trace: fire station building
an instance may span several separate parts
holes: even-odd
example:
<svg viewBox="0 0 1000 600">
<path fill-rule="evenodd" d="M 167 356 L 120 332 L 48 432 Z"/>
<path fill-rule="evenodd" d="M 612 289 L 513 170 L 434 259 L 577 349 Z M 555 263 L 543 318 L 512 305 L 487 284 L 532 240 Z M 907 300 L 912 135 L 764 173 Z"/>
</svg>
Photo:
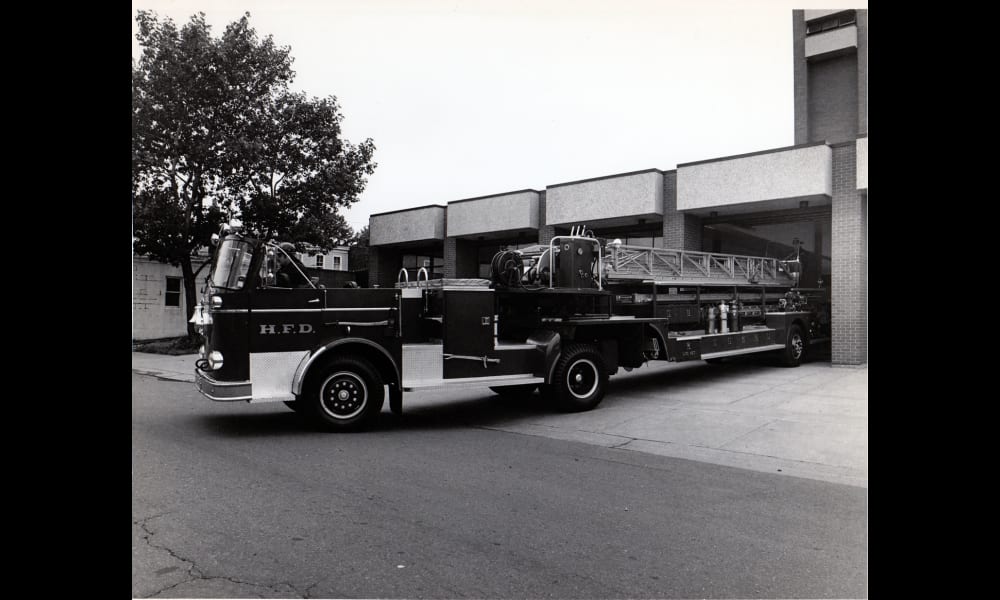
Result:
<svg viewBox="0 0 1000 600">
<path fill-rule="evenodd" d="M 412 281 L 422 266 L 434 277 L 459 278 L 488 277 L 490 262 L 496 251 L 547 243 L 555 235 L 569 234 L 571 227 L 584 224 L 599 237 L 620 239 L 625 244 L 735 254 L 788 258 L 800 253 L 808 268 L 803 271 L 802 287 L 830 288 L 832 304 L 832 361 L 835 366 L 867 364 L 867 61 L 867 10 L 793 10 L 794 95 L 794 145 L 740 155 L 694 160 L 669 169 L 653 168 L 549 185 L 543 190 L 525 189 L 372 215 L 370 219 L 369 283 L 386 287 L 394 285 L 402 268 Z"/>
</svg>

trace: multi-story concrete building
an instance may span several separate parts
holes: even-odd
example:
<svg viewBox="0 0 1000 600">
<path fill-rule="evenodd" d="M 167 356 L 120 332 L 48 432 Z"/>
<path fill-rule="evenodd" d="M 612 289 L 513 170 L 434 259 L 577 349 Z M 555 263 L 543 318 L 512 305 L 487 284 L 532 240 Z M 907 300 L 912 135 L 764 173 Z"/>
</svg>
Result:
<svg viewBox="0 0 1000 600">
<path fill-rule="evenodd" d="M 801 250 L 805 265 L 802 286 L 831 288 L 834 365 L 855 365 L 867 363 L 867 10 L 793 10 L 795 122 L 795 145 L 740 155 L 699 160 L 663 170 L 655 168 L 550 185 L 544 190 L 527 189 L 372 215 L 370 219 L 369 283 L 391 287 L 403 267 L 413 280 L 418 269 L 425 266 L 433 277 L 484 277 L 497 250 L 548 242 L 554 235 L 569 233 L 571 226 L 584 224 L 599 236 L 620 238 L 626 244 L 785 258 Z"/>
</svg>

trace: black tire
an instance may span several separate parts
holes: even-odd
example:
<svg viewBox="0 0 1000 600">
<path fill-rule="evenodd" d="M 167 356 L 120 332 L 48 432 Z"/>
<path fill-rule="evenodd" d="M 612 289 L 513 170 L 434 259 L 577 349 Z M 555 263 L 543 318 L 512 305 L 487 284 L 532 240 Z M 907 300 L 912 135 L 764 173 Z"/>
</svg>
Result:
<svg viewBox="0 0 1000 600">
<path fill-rule="evenodd" d="M 490 387 L 489 389 L 500 396 L 506 399 L 515 399 L 527 397 L 533 393 L 538 386 L 537 384 L 526 384 L 522 385 L 518 385 L 499 387 Z"/>
<path fill-rule="evenodd" d="M 807 339 L 802 329 L 799 325 L 792 325 L 789 329 L 786 338 L 786 343 L 785 348 L 782 352 L 782 365 L 791 368 L 798 367 L 805 358 L 806 350 L 808 344 Z"/>
<path fill-rule="evenodd" d="M 557 362 L 551 383 L 547 387 L 547 394 L 554 404 L 555 408 L 564 412 L 579 412 L 593 409 L 601 402 L 606 391 L 608 376 L 602 356 L 593 346 L 586 344 L 575 344 L 567 347 Z"/>
<path fill-rule="evenodd" d="M 372 423 L 380 412 L 384 403 L 384 385 L 378 373 L 367 360 L 347 357 L 335 359 L 322 368 L 310 374 L 305 393 L 299 398 L 303 405 L 303 412 L 322 428 L 331 431 L 347 431 L 360 429 Z"/>
</svg>

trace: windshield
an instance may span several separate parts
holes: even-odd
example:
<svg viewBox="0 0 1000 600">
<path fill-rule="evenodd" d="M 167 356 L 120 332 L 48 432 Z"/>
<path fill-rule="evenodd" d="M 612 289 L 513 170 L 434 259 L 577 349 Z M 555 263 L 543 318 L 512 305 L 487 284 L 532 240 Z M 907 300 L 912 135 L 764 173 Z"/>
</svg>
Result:
<svg viewBox="0 0 1000 600">
<path fill-rule="evenodd" d="M 252 259 L 251 246 L 248 242 L 236 239 L 227 238 L 221 242 L 218 248 L 211 276 L 211 282 L 214 287 L 239 290 L 244 288 Z"/>
</svg>

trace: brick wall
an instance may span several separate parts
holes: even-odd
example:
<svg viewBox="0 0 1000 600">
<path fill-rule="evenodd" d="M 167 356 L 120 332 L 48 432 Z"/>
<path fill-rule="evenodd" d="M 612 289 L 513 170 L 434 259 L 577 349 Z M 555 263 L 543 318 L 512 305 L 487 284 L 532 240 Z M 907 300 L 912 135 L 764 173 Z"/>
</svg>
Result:
<svg viewBox="0 0 1000 600">
<path fill-rule="evenodd" d="M 855 139 L 858 132 L 858 64 L 857 53 L 852 52 L 848 54 L 824 60 L 810 62 L 808 66 L 808 120 L 809 138 L 813 141 L 828 141 L 832 143 Z"/>
<path fill-rule="evenodd" d="M 538 242 L 540 244 L 548 244 L 555 235 L 555 227 L 553 226 L 547 225 L 546 216 L 546 192 L 543 191 L 540 195 L 539 202 L 539 219 Z"/>
<path fill-rule="evenodd" d="M 856 145 L 852 142 L 833 146 L 833 182 L 831 243 L 832 247 L 832 361 L 834 365 L 858 365 L 867 363 L 868 337 L 867 313 L 868 309 L 867 204 L 867 196 L 859 193 L 856 187 Z"/>
<path fill-rule="evenodd" d="M 677 211 L 677 171 L 663 172 L 663 235 L 665 248 L 701 251 L 702 231 L 701 219 L 694 215 L 685 214 Z"/>
<path fill-rule="evenodd" d="M 453 237 L 446 237 L 444 241 L 443 251 L 444 269 L 444 278 L 454 278 L 458 277 L 457 273 L 458 267 L 458 240 Z"/>
<path fill-rule="evenodd" d="M 794 137 L 796 145 L 805 144 L 814 141 L 809 139 L 808 122 L 808 87 L 807 64 L 805 57 L 805 46 L 804 42 L 806 29 L 803 10 L 793 10 L 793 66 L 794 88 Z"/>
<path fill-rule="evenodd" d="M 863 9 L 857 10 L 858 44 L 857 54 L 858 62 L 858 132 L 862 134 L 868 131 L 867 109 L 868 105 L 867 93 L 868 41 L 868 9 Z"/>
</svg>

